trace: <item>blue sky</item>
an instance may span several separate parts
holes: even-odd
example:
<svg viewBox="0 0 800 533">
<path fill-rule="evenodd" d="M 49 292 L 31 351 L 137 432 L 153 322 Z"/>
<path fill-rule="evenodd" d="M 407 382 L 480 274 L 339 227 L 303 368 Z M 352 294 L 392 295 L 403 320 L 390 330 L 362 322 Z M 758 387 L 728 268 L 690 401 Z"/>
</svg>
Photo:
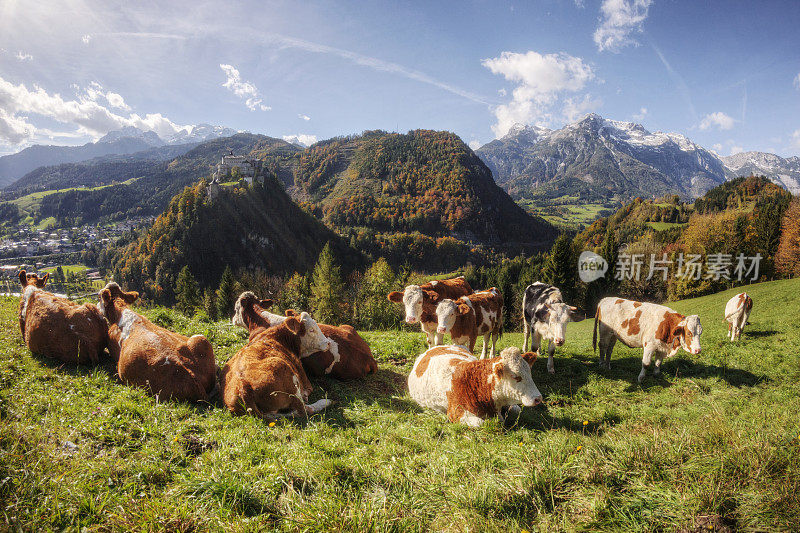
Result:
<svg viewBox="0 0 800 533">
<path fill-rule="evenodd" d="M 305 142 L 372 129 L 399 131 L 422 128 L 454 131 L 474 147 L 504 134 L 515 121 L 557 127 L 593 111 L 612 119 L 639 122 L 652 131 L 676 131 L 723 155 L 745 150 L 762 150 L 786 156 L 800 154 L 800 2 L 713 2 L 646 0 L 499 2 L 161 2 L 38 1 L 2 0 L 0 7 L 0 153 L 11 153 L 31 144 L 81 144 L 127 124 L 166 135 L 189 124 L 210 123 L 280 137 L 300 136 Z"/>
</svg>

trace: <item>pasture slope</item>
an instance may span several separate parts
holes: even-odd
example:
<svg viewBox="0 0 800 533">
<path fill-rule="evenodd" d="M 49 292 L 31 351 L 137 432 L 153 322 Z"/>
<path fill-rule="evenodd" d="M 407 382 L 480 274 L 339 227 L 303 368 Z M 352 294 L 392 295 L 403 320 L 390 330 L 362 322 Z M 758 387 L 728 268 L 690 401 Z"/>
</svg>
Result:
<svg viewBox="0 0 800 533">
<path fill-rule="evenodd" d="M 591 320 L 569 326 L 566 346 L 558 351 L 555 377 L 548 376 L 543 359 L 534 364 L 534 379 L 545 396 L 547 408 L 525 409 L 516 426 L 505 428 L 494 420 L 477 430 L 447 423 L 442 415 L 417 409 L 405 390 L 405 375 L 423 346 L 420 332 L 365 332 L 380 364 L 379 373 L 358 384 L 318 380 L 312 401 L 326 394 L 338 402 L 325 413 L 308 420 L 278 422 L 274 427 L 249 417 L 234 418 L 221 408 L 157 402 L 140 391 L 119 385 L 105 369 L 64 368 L 29 353 L 20 340 L 15 299 L 0 302 L 0 529 L 119 531 L 285 530 L 290 531 L 554 531 L 567 530 L 660 531 L 740 530 L 788 531 L 800 529 L 800 279 L 748 286 L 755 303 L 750 326 L 737 346 L 726 341 L 722 310 L 733 291 L 674 304 L 680 312 L 699 312 L 704 325 L 702 356 L 680 355 L 665 363 L 665 377 L 635 385 L 641 352 L 616 345 L 611 371 L 598 371 L 591 349 Z M 207 333 L 222 364 L 245 342 L 245 333 L 222 322 L 211 324 L 190 320 L 164 308 L 146 311 L 153 320 L 187 334 Z M 521 333 L 506 333 L 499 346 L 521 345 Z"/>
</svg>

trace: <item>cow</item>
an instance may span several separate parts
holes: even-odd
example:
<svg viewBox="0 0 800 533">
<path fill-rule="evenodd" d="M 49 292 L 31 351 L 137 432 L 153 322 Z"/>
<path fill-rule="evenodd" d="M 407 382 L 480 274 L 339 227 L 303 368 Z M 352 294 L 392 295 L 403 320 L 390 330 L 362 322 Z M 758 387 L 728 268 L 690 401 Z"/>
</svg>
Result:
<svg viewBox="0 0 800 533">
<path fill-rule="evenodd" d="M 503 298 L 498 289 L 493 286 L 490 290 L 477 292 L 467 296 L 463 296 L 457 300 L 443 299 L 436 308 L 437 326 L 436 344 L 440 345 L 445 334 L 449 333 L 453 344 L 468 347 L 472 353 L 478 336 L 483 336 L 483 344 L 480 359 L 487 358 L 487 347 L 491 339 L 491 347 L 489 351 L 489 357 L 494 357 L 496 343 L 502 334 L 503 312 Z"/>
<path fill-rule="evenodd" d="M 540 282 L 536 282 L 527 286 L 522 301 L 524 329 L 523 352 L 527 350 L 529 336 L 531 340 L 531 351 L 539 353 L 541 343 L 543 339 L 548 341 L 548 359 L 547 368 L 549 373 L 554 373 L 554 354 L 556 347 L 561 346 L 565 343 L 566 327 L 569 322 L 579 322 L 585 319 L 585 314 L 576 307 L 564 303 L 561 291 L 554 286 Z"/>
<path fill-rule="evenodd" d="M 330 400 L 324 399 L 311 404 L 306 403 L 312 388 L 301 362 L 301 356 L 329 350 L 332 344 L 309 314 L 303 313 L 296 316 L 287 317 L 275 326 L 266 326 L 254 307 L 257 300 L 244 293 L 237 301 L 237 314 L 250 332 L 248 343 L 231 358 L 221 371 L 221 382 L 223 389 L 223 403 L 233 414 L 240 415 L 247 413 L 265 420 L 274 420 L 281 417 L 316 414 L 331 404 Z"/>
<path fill-rule="evenodd" d="M 739 293 L 730 299 L 727 303 L 725 309 L 725 319 L 728 323 L 728 336 L 732 342 L 738 340 L 740 337 L 745 325 L 749 324 L 748 320 L 751 312 L 753 303 L 751 297 L 746 293 Z"/>
<path fill-rule="evenodd" d="M 519 412 L 518 404 L 534 406 L 542 403 L 542 396 L 532 379 L 531 368 L 537 354 L 529 353 L 522 356 L 518 348 L 513 347 L 504 349 L 498 357 L 480 360 L 464 347 L 455 345 L 432 347 L 418 357 L 408 377 L 408 387 L 412 399 L 420 405 L 446 414 L 450 422 L 459 422 L 472 427 L 480 427 L 488 417 L 498 416 L 504 420 L 503 407 L 510 407 L 509 412 Z"/>
<path fill-rule="evenodd" d="M 300 355 L 301 361 L 307 374 L 313 376 L 328 376 L 341 380 L 361 378 L 377 371 L 377 364 L 372 356 L 370 348 L 350 325 L 342 325 L 337 327 L 317 323 L 323 334 L 331 340 L 331 349 L 314 353 Z M 264 327 L 270 327 L 283 323 L 287 317 L 300 315 L 296 311 L 288 309 L 283 316 L 268 312 L 273 303 L 271 299 L 259 300 L 253 292 L 246 291 L 237 299 L 232 324 L 247 328 L 244 313 L 248 312 L 253 315 L 248 320 L 258 322 Z"/>
<path fill-rule="evenodd" d="M 108 344 L 108 327 L 105 319 L 95 305 L 76 303 L 43 290 L 49 278 L 49 273 L 41 276 L 21 270 L 19 276 L 21 287 L 21 297 L 19 307 L 19 323 L 23 340 L 31 351 L 67 363 L 98 364 Z"/>
<path fill-rule="evenodd" d="M 654 376 L 660 375 L 662 361 L 666 357 L 672 357 L 682 348 L 689 353 L 696 355 L 701 353 L 700 338 L 702 326 L 698 315 L 684 316 L 665 306 L 612 297 L 602 298 L 598 304 L 595 316 L 593 335 L 593 348 L 596 352 L 599 345 L 600 366 L 610 370 L 610 357 L 617 338 L 627 346 L 633 348 L 643 348 L 642 367 L 637 381 L 641 383 L 652 360 L 655 359 Z"/>
<path fill-rule="evenodd" d="M 111 282 L 100 293 L 100 299 L 97 306 L 100 312 L 108 320 L 109 342 L 109 351 L 117 360 L 117 372 L 121 380 L 130 385 L 142 388 L 162 399 L 189 401 L 207 401 L 216 388 L 216 365 L 212 346 L 202 334 L 187 337 L 158 326 L 128 307 L 140 297 L 136 291 L 124 292 L 117 283 Z"/>
<path fill-rule="evenodd" d="M 396 303 L 403 303 L 405 308 L 405 321 L 409 324 L 420 323 L 422 331 L 426 334 L 428 347 L 436 346 L 436 332 L 438 325 L 435 310 L 440 300 L 447 298 L 456 299 L 473 293 L 472 288 L 463 276 L 444 280 L 434 280 L 422 285 L 408 285 L 403 292 L 392 292 L 388 294 L 389 301 Z"/>
</svg>

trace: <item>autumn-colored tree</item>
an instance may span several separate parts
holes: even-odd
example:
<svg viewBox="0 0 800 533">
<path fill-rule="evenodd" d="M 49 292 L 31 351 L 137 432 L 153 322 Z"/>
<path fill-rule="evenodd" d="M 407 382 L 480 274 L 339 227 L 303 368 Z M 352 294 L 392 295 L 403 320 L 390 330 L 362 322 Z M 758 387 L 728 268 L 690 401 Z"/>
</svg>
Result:
<svg viewBox="0 0 800 533">
<path fill-rule="evenodd" d="M 776 269 L 781 275 L 793 277 L 800 276 L 800 198 L 795 198 L 788 207 L 784 215 L 782 223 L 780 241 L 775 258 Z"/>
</svg>

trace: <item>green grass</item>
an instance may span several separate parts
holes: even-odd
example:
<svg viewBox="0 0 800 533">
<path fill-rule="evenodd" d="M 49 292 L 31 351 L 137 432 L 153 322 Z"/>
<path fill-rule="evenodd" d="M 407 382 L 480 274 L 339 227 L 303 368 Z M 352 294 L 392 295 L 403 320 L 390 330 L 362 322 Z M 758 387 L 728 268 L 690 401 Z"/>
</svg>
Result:
<svg viewBox="0 0 800 533">
<path fill-rule="evenodd" d="M 599 218 L 601 213 L 605 208 L 602 204 L 582 203 L 568 203 L 569 199 L 565 197 L 550 205 L 544 205 L 541 200 L 523 200 L 518 203 L 530 213 L 536 215 L 540 216 L 555 226 L 565 228 L 575 228 L 583 226 L 587 226 Z"/>
<path fill-rule="evenodd" d="M 424 348 L 419 331 L 363 333 L 381 364 L 378 374 L 353 384 L 317 379 L 312 401 L 326 395 L 338 403 L 309 420 L 281 421 L 273 427 L 249 417 L 234 418 L 218 406 L 164 403 L 114 381 L 112 365 L 97 369 L 64 367 L 30 354 L 20 341 L 15 299 L 0 300 L 0 519 L 8 528 L 172 531 L 218 530 L 355 531 L 509 531 L 532 530 L 694 531 L 700 524 L 725 524 L 738 530 L 800 530 L 800 324 L 800 279 L 748 286 L 755 303 L 750 325 L 738 345 L 726 341 L 722 307 L 734 291 L 673 304 L 678 311 L 700 313 L 704 326 L 702 356 L 679 355 L 664 364 L 664 377 L 635 384 L 642 351 L 616 346 L 610 371 L 598 371 L 591 348 L 591 320 L 569 326 L 566 346 L 557 351 L 555 376 L 548 375 L 542 359 L 533 368 L 534 378 L 547 403 L 547 408 L 526 408 L 517 424 L 506 428 L 494 420 L 475 430 L 447 422 L 442 415 L 416 407 L 406 392 L 405 379 L 413 360 Z M 145 312 L 155 321 L 186 334 L 206 333 L 222 364 L 246 341 L 244 332 L 225 323 L 202 323 L 161 308 Z M 521 344 L 521 333 L 505 333 L 499 347 Z"/>
<path fill-rule="evenodd" d="M 647 224 L 653 229 L 657 231 L 661 231 L 672 228 L 677 227 L 682 227 L 687 225 L 689 223 L 680 223 L 658 222 L 648 222 Z"/>
<path fill-rule="evenodd" d="M 72 264 L 68 265 L 60 265 L 65 275 L 68 273 L 73 273 L 75 274 L 84 272 L 88 270 L 87 266 L 83 264 Z M 57 270 L 57 266 L 42 269 L 43 272 L 48 272 L 52 274 Z"/>
<path fill-rule="evenodd" d="M 123 182 L 104 185 L 93 187 L 76 187 L 50 190 L 34 192 L 9 201 L 9 202 L 17 205 L 23 217 L 23 218 L 33 216 L 38 212 L 43 198 L 53 194 L 66 192 L 75 190 L 78 191 L 89 191 L 98 190 L 120 184 L 129 185 L 139 178 L 132 178 Z M 37 225 L 37 229 L 47 229 L 47 227 L 42 227 L 43 223 L 50 220 L 51 217 L 42 221 Z M 56 221 L 53 218 L 53 223 Z"/>
</svg>

